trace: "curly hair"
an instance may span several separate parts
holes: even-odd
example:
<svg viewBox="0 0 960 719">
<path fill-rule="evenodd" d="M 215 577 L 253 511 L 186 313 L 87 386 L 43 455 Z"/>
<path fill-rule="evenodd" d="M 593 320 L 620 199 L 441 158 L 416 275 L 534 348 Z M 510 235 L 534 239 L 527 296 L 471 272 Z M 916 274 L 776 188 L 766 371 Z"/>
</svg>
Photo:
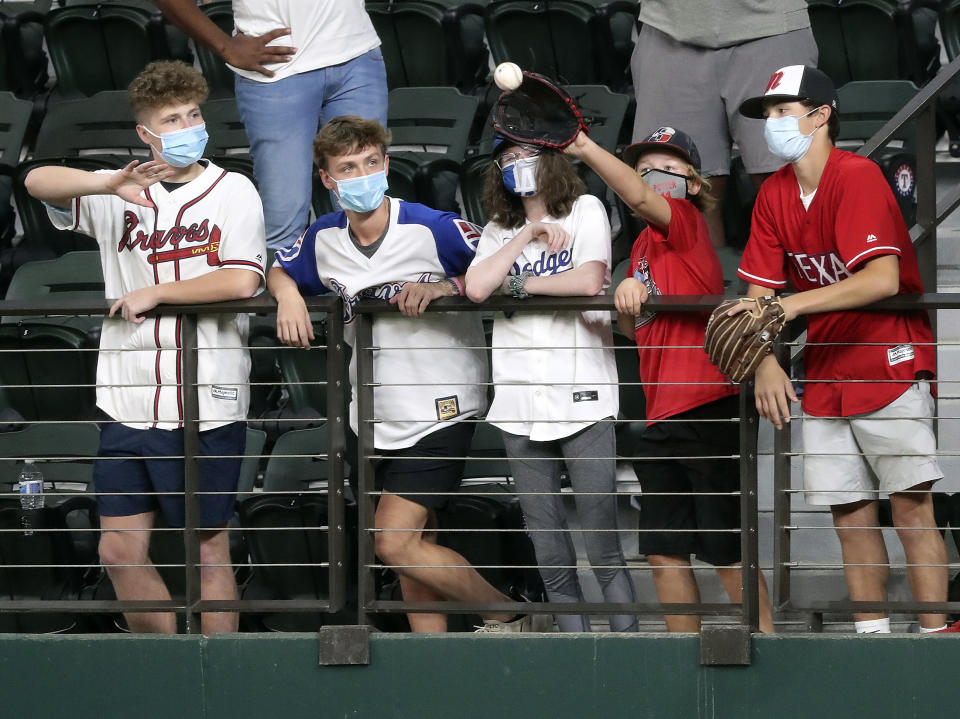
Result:
<svg viewBox="0 0 960 719">
<path fill-rule="evenodd" d="M 586 186 L 567 157 L 559 151 L 545 148 L 540 152 L 536 173 L 537 193 L 543 200 L 549 214 L 555 218 L 563 218 L 569 214 L 576 199 L 586 193 Z M 515 228 L 524 224 L 526 216 L 521 198 L 507 191 L 503 184 L 501 171 L 494 162 L 496 154 L 485 171 L 482 198 L 483 204 L 491 221 L 504 228 Z"/>
<path fill-rule="evenodd" d="M 372 146 L 379 147 L 384 156 L 392 139 L 390 131 L 385 129 L 377 120 L 365 119 L 355 115 L 347 115 L 334 118 L 322 127 L 313 144 L 314 163 L 326 171 L 328 158 L 352 153 Z"/>
<path fill-rule="evenodd" d="M 201 104 L 206 100 L 209 94 L 208 84 L 200 72 L 182 61 L 157 61 L 149 64 L 133 80 L 128 87 L 128 97 L 135 115 L 139 120 L 145 113 L 162 107 L 193 102 Z"/>
</svg>

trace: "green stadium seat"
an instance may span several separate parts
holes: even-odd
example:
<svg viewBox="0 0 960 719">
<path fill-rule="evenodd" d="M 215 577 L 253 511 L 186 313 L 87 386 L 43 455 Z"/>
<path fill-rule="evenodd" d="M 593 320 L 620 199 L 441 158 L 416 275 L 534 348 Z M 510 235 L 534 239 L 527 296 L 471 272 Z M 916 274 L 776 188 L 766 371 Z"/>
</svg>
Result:
<svg viewBox="0 0 960 719">
<path fill-rule="evenodd" d="M 302 492 L 311 489 L 310 485 L 316 483 L 325 483 L 328 477 L 327 440 L 327 426 L 302 429 L 291 429 L 281 434 L 273 448 L 264 473 L 264 492 Z"/>
<path fill-rule="evenodd" d="M 10 91 L 23 98 L 33 98 L 43 91 L 48 81 L 47 57 L 43 50 L 43 26 L 44 16 L 50 9 L 53 0 L 38 0 L 34 2 L 0 2 L 0 91 Z"/>
<path fill-rule="evenodd" d="M 201 70 L 209 85 L 212 98 L 234 96 L 234 73 L 217 53 L 201 43 L 196 42 L 197 58 Z M 200 10 L 208 17 L 225 33 L 232 36 L 234 27 L 232 0 L 218 0 L 200 6 Z"/>
</svg>

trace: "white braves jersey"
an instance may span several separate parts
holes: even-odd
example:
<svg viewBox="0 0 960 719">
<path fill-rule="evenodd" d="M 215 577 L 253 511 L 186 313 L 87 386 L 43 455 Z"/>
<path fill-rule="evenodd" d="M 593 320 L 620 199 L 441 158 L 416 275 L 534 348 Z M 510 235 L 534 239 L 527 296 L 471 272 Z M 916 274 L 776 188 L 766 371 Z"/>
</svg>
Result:
<svg viewBox="0 0 960 719">
<path fill-rule="evenodd" d="M 617 416 L 619 402 L 610 313 L 606 311 L 560 312 L 535 312 L 519 311 L 508 318 L 499 312 L 494 320 L 492 357 L 495 396 L 486 420 L 508 433 L 527 436 L 533 441 L 547 441 L 570 436 L 600 419 Z M 567 248 L 552 254 L 543 241 L 528 242 L 509 273 L 515 275 L 528 271 L 537 276 L 560 274 L 592 261 L 602 262 L 606 267 L 604 289 L 610 285 L 611 245 L 610 228 L 606 212 L 598 198 L 583 194 L 575 202 L 569 215 L 560 220 L 548 217 L 541 221 L 560 224 L 571 236 Z M 523 228 L 504 228 L 490 222 L 483 230 L 473 265 L 494 254 L 514 237 Z"/>
<path fill-rule="evenodd" d="M 373 343 L 377 348 L 373 357 L 374 382 L 375 447 L 382 449 L 406 448 L 442 426 L 444 422 L 458 421 L 483 412 L 486 407 L 487 360 L 480 313 L 426 313 L 420 318 L 408 318 L 397 312 L 374 315 Z M 390 299 L 408 282 L 431 282 L 464 274 L 474 255 L 480 228 L 452 214 L 389 197 L 390 209 L 389 225 L 381 244 L 371 258 L 363 255 L 349 235 L 347 216 L 342 210 L 317 219 L 292 247 L 276 252 L 277 261 L 297 283 L 302 295 L 319 295 L 334 291 L 344 302 L 345 340 L 353 347 L 356 334 L 353 307 L 360 298 Z M 353 391 L 350 412 L 351 427 L 357 432 L 356 353 L 352 355 L 349 371 Z"/>
<path fill-rule="evenodd" d="M 47 209 L 53 225 L 93 236 L 99 244 L 106 297 L 114 299 L 147 286 L 203 276 L 220 268 L 244 268 L 259 274 L 262 284 L 265 249 L 264 221 L 259 196 L 249 179 L 208 164 L 200 176 L 168 193 L 159 182 L 142 193 L 154 207 L 137 206 L 113 195 L 92 195 L 75 198 L 70 210 Z M 97 370 L 97 405 L 113 418 L 132 428 L 176 429 L 183 426 L 183 397 L 179 386 L 182 376 L 182 314 L 166 314 L 135 324 L 118 317 L 104 319 Z M 200 427 L 203 431 L 246 418 L 249 401 L 249 356 L 246 349 L 247 315 L 220 314 L 198 317 L 198 368 Z"/>
</svg>

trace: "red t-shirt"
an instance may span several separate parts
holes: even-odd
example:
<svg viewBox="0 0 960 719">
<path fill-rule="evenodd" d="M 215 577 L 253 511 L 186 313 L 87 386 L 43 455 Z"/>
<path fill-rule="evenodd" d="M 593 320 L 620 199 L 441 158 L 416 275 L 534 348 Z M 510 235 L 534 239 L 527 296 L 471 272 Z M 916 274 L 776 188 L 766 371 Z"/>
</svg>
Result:
<svg viewBox="0 0 960 719">
<path fill-rule="evenodd" d="M 799 184 L 790 164 L 784 167 L 762 184 L 753 213 L 751 232 L 738 273 L 750 283 L 777 289 L 785 287 L 788 278 L 798 291 L 810 290 L 844 280 L 869 260 L 886 254 L 899 256 L 899 295 L 924 292 L 912 243 L 897 204 L 878 166 L 868 158 L 833 148 L 825 166 L 816 195 L 806 211 L 801 203 Z M 804 357 L 807 383 L 803 398 L 803 410 L 814 416 L 848 416 L 880 409 L 901 395 L 922 371 L 935 373 L 936 359 L 930 323 L 925 312 L 870 312 L 852 310 L 811 314 L 808 318 L 808 337 Z M 849 383 L 842 380 L 872 380 L 903 380 L 889 383 Z M 871 346 L 858 346 L 854 343 L 876 343 Z M 844 345 L 815 346 L 832 342 Z"/>
<path fill-rule="evenodd" d="M 663 313 L 645 312 L 635 321 L 635 338 L 638 346 L 640 375 L 647 403 L 646 409 L 649 424 L 738 392 L 738 386 L 732 384 L 711 363 L 702 348 L 708 313 Z M 650 295 L 720 295 L 724 289 L 721 265 L 710 240 L 707 227 L 699 211 L 689 201 L 667 198 L 672 212 L 670 224 L 666 230 L 650 225 L 641 232 L 633 246 L 628 274 L 644 282 Z"/>
</svg>

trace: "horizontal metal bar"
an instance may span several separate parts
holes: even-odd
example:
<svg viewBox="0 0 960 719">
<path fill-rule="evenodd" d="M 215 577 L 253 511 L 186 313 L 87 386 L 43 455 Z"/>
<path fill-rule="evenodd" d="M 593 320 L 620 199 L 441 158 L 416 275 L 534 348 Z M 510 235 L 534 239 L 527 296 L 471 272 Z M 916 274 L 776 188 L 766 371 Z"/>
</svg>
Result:
<svg viewBox="0 0 960 719">
<path fill-rule="evenodd" d="M 580 602 L 574 603 L 508 602 L 479 603 L 475 602 L 410 602 L 381 600 L 368 603 L 367 611 L 379 613 L 394 612 L 427 613 L 441 612 L 447 614 L 484 613 L 551 614 L 585 614 L 606 615 L 629 614 L 681 614 L 714 616 L 719 615 L 741 615 L 741 605 L 730 603 L 679 603 L 675 604 L 643 603 L 615 604 Z"/>
</svg>

